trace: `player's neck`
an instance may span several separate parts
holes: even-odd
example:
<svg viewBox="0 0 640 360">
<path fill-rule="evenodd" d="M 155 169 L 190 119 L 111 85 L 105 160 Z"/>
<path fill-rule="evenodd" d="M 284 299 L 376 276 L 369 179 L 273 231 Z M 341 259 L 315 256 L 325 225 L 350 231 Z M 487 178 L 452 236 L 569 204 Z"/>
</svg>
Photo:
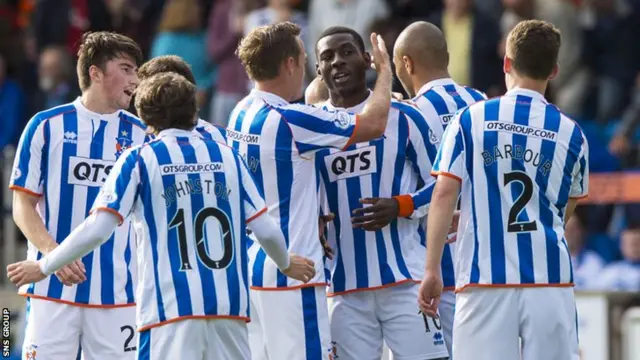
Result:
<svg viewBox="0 0 640 360">
<path fill-rule="evenodd" d="M 413 82 L 414 86 L 413 91 L 417 95 L 421 88 L 428 83 L 436 80 L 443 79 L 451 77 L 447 70 L 443 69 L 444 70 L 436 70 L 429 72 L 416 72 L 414 76 Z"/>
<path fill-rule="evenodd" d="M 81 101 L 85 108 L 90 111 L 99 114 L 110 114 L 122 109 L 115 108 L 106 101 L 106 97 L 98 93 L 97 91 L 89 89 L 83 92 L 81 97 Z"/>
<path fill-rule="evenodd" d="M 341 94 L 338 92 L 334 93 L 330 92 L 330 101 L 333 106 L 340 108 L 350 108 L 358 105 L 366 101 L 370 94 L 369 89 L 365 87 L 358 91 L 348 94 Z"/>
<path fill-rule="evenodd" d="M 265 81 L 255 82 L 255 88 L 260 91 L 267 92 L 276 95 L 280 97 L 288 102 L 295 100 L 291 94 L 287 91 L 287 87 L 280 79 L 276 78 L 277 79 L 269 80 Z"/>
<path fill-rule="evenodd" d="M 517 88 L 525 89 L 535 91 L 539 93 L 544 96 L 547 87 L 548 81 L 543 81 L 526 78 L 515 77 L 511 77 L 508 86 L 508 90 L 511 90 Z"/>
</svg>

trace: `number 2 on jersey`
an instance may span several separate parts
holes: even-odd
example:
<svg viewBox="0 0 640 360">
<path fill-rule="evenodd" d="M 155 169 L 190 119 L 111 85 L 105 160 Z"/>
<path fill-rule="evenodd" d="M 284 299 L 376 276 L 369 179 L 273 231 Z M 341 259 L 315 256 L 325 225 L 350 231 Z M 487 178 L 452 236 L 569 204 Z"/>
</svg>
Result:
<svg viewBox="0 0 640 360">
<path fill-rule="evenodd" d="M 512 182 L 520 182 L 523 186 L 522 194 L 516 199 L 509 212 L 507 230 L 509 232 L 528 232 L 537 230 L 537 224 L 535 220 L 527 222 L 518 222 L 518 216 L 524 209 L 531 199 L 533 194 L 533 183 L 530 177 L 526 173 L 519 171 L 515 171 L 504 174 L 504 185 L 505 187 Z"/>
<path fill-rule="evenodd" d="M 196 244 L 196 253 L 198 258 L 207 268 L 214 269 L 223 269 L 229 266 L 233 258 L 234 249 L 230 221 L 226 214 L 218 208 L 209 207 L 201 210 L 196 216 L 194 222 L 194 232 Z M 223 238 L 223 254 L 221 258 L 217 260 L 212 259 L 208 254 L 205 239 L 205 222 L 209 217 L 213 217 L 219 222 Z M 188 240 L 184 218 L 184 210 L 179 208 L 169 225 L 169 229 L 177 226 L 178 234 L 179 250 L 181 263 L 180 267 L 180 271 L 191 270 L 192 268 L 188 254 Z"/>
</svg>

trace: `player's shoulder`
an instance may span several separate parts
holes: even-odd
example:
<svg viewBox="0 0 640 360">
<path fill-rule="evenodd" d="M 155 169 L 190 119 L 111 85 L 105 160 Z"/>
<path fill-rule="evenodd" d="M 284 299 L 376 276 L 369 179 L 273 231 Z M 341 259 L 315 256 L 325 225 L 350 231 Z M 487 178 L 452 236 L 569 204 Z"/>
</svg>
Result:
<svg viewBox="0 0 640 360">
<path fill-rule="evenodd" d="M 139 118 L 135 115 L 126 110 L 120 110 L 119 115 L 120 119 L 123 121 L 129 122 L 137 127 L 141 130 L 145 131 L 147 127 L 145 123 Z"/>
<path fill-rule="evenodd" d="M 36 126 L 44 122 L 62 115 L 73 113 L 77 113 L 77 108 L 73 102 L 56 106 L 52 108 L 38 112 L 34 115 L 32 117 L 30 121 L 30 126 Z"/>
</svg>

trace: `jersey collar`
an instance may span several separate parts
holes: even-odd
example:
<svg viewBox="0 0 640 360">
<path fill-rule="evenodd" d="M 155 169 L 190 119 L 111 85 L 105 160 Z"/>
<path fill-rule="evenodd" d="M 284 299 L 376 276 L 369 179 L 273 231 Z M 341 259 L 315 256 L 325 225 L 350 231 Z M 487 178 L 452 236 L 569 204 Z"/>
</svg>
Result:
<svg viewBox="0 0 640 360">
<path fill-rule="evenodd" d="M 436 86 L 455 85 L 456 83 L 450 78 L 441 78 L 439 79 L 433 80 L 427 83 L 420 88 L 415 98 L 417 98 L 421 96 Z"/>
<path fill-rule="evenodd" d="M 185 130 L 181 129 L 171 128 L 170 129 L 166 129 L 159 132 L 158 137 L 168 136 L 173 137 L 200 137 L 200 135 L 192 130 Z"/>
<path fill-rule="evenodd" d="M 370 89 L 369 91 L 369 96 L 362 102 L 361 103 L 349 108 L 343 108 L 337 107 L 332 104 L 331 104 L 330 100 L 328 100 L 323 104 L 327 109 L 332 110 L 342 110 L 351 113 L 361 113 L 363 110 L 366 104 L 370 99 L 373 93 Z"/>
<path fill-rule="evenodd" d="M 259 98 L 263 100 L 267 103 L 273 105 L 279 106 L 283 106 L 288 104 L 290 103 L 279 96 L 275 94 L 259 90 L 254 88 L 251 92 L 250 96 Z"/>
<path fill-rule="evenodd" d="M 510 96 L 514 97 L 518 95 L 526 96 L 535 99 L 542 101 L 543 103 L 547 103 L 546 99 L 545 99 L 544 95 L 536 91 L 528 89 L 516 87 L 506 92 L 507 93 L 503 96 Z"/>
<path fill-rule="evenodd" d="M 107 120 L 117 118 L 119 117 L 117 116 L 121 113 L 121 109 L 113 113 L 105 114 L 100 114 L 92 111 L 88 109 L 82 104 L 81 97 L 77 97 L 73 104 L 76 109 L 78 113 L 91 119 L 96 119 Z"/>
</svg>

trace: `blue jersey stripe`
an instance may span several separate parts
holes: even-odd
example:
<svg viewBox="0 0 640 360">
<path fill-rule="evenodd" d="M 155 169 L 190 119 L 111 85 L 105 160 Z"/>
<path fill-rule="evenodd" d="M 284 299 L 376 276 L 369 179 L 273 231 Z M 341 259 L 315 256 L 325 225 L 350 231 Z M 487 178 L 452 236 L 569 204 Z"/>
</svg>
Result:
<svg viewBox="0 0 640 360">
<path fill-rule="evenodd" d="M 447 105 L 445 100 L 437 93 L 434 91 L 429 91 L 424 94 L 424 97 L 428 99 L 434 107 L 436 111 L 439 115 L 447 114 L 451 113 L 450 112 Z"/>
<path fill-rule="evenodd" d="M 540 196 L 539 206 L 540 212 L 540 221 L 544 227 L 547 262 L 547 268 L 549 279 L 549 283 L 560 283 L 560 256 L 557 236 L 553 228 L 554 219 L 550 201 L 548 196 L 546 196 L 548 190 L 549 175 L 540 170 L 536 173 L 536 181 L 540 190 L 540 194 L 544 194 L 545 196 Z M 555 132 L 559 131 L 561 115 L 559 111 L 552 105 L 545 106 L 545 113 L 544 128 Z M 540 153 L 542 158 L 541 162 L 552 161 L 555 155 L 556 142 L 543 138 Z"/>
<path fill-rule="evenodd" d="M 173 282 L 177 299 L 178 316 L 184 316 L 192 314 L 191 298 L 188 281 L 185 273 L 181 270 L 181 264 L 179 244 L 179 226 L 169 229 L 167 240 L 167 250 L 169 257 Z M 159 141 L 151 145 L 160 166 L 173 163 L 167 148 L 163 142 Z M 174 201 L 169 203 L 166 209 L 167 222 L 171 222 L 178 211 L 176 202 Z M 166 190 L 176 183 L 175 175 L 166 175 L 162 177 L 163 186 Z"/>
<path fill-rule="evenodd" d="M 352 228 L 353 243 L 354 251 L 357 255 L 355 258 L 355 270 L 358 275 L 356 278 L 356 286 L 359 288 L 368 287 L 369 282 L 367 268 L 367 259 L 366 234 L 364 230 L 359 228 Z M 362 197 L 359 177 L 352 177 L 345 180 L 347 190 L 349 206 L 349 213 L 352 214 L 354 210 L 362 207 L 362 205 L 359 201 Z M 376 246 L 380 241 L 376 236 Z M 383 253 L 378 257 L 387 255 Z M 349 147 L 350 150 L 356 147 Z"/>
<path fill-rule="evenodd" d="M 398 222 L 396 218 L 390 223 L 392 245 L 394 250 L 396 262 L 401 273 L 407 278 L 412 278 L 403 257 L 400 242 L 398 231 Z M 397 154 L 394 166 L 394 178 L 392 186 L 392 194 L 400 194 L 401 179 L 404 171 L 405 151 L 406 144 L 402 141 L 398 141 L 397 148 Z M 401 112 L 399 117 L 398 126 L 398 139 L 406 139 L 409 137 L 408 130 L 409 130 L 408 123 L 406 116 Z"/>
<path fill-rule="evenodd" d="M 103 159 L 103 146 L 105 131 L 108 123 L 105 121 L 100 121 L 97 131 L 95 128 L 95 124 L 92 120 L 92 131 L 93 137 L 91 142 L 89 158 L 94 159 Z M 88 303 L 90 295 L 90 287 L 91 281 L 85 281 L 77 285 L 75 302 L 80 303 Z M 99 192 L 99 187 L 87 187 L 87 199 L 85 207 L 85 217 L 88 216 L 94 201 Z M 100 291 L 103 304 L 113 304 L 113 286 L 101 286 Z M 81 259 L 88 273 L 86 278 L 90 279 L 90 277 L 94 254 L 93 250 Z M 103 284 L 111 284 L 111 282 L 104 282 L 103 274 L 114 269 L 112 264 L 108 269 L 102 263 L 102 258 L 107 254 L 101 254 L 100 262 L 101 264 L 100 268 Z M 111 247 L 113 247 L 113 234 L 110 239 L 105 244 L 111 242 Z M 104 293 L 110 290 L 111 296 Z M 104 249 L 101 245 L 101 252 Z"/>
<path fill-rule="evenodd" d="M 301 289 L 301 291 L 303 316 L 305 339 L 306 360 L 320 360 L 324 358 L 325 354 L 322 348 L 320 339 L 317 303 L 315 294 L 316 288 L 314 287 L 309 287 Z"/>
<path fill-rule="evenodd" d="M 252 164 L 249 168 L 251 171 L 256 183 L 256 185 L 261 194 L 264 194 L 264 189 L 262 168 L 260 160 L 261 159 L 260 152 L 260 146 L 251 144 L 247 148 L 247 159 L 245 159 L 247 164 Z M 270 112 L 270 108 L 267 106 L 263 106 L 256 115 L 250 126 L 249 133 L 259 135 L 261 134 L 265 123 Z M 240 119 L 238 123 L 243 123 Z M 234 145 L 239 143 L 235 141 Z M 253 166 L 255 163 L 258 166 Z"/>
<path fill-rule="evenodd" d="M 204 310 L 204 314 L 209 315 L 213 315 L 217 314 L 217 300 L 214 276 L 210 269 L 203 264 L 198 256 L 195 256 L 203 298 Z M 193 147 L 189 142 L 189 138 L 177 138 L 178 143 L 186 164 L 197 164 L 198 160 Z M 200 210 L 205 208 L 202 192 L 190 191 L 191 216 L 193 217 L 192 221 L 194 222 Z M 196 184 L 202 180 L 199 173 L 191 173 L 186 176 L 191 184 Z M 207 237 L 207 231 L 203 231 L 204 239 L 194 239 L 196 247 L 203 240 L 206 249 L 210 249 L 209 243 Z M 211 157 L 211 162 L 222 161 L 218 152 L 217 160 Z M 217 198 L 218 208 L 223 201 L 221 198 Z M 213 149 L 209 148 L 210 156 Z M 230 215 L 230 212 L 225 211 L 226 214 Z M 216 185 L 219 179 L 216 177 Z"/>
<path fill-rule="evenodd" d="M 74 185 L 70 184 L 66 181 L 66 177 L 69 172 L 69 161 L 72 156 L 76 156 L 77 152 L 77 144 L 70 142 L 63 142 L 62 163 L 60 174 L 59 172 L 61 186 L 60 189 L 60 204 L 59 208 L 60 214 L 57 225 L 56 240 L 59 243 L 67 237 L 71 231 L 71 223 L 72 217 L 67 215 L 71 213 L 68 209 L 73 209 Z M 77 112 L 70 112 L 63 115 L 63 127 L 65 133 L 69 132 L 78 133 L 78 125 Z M 62 291 L 62 284 L 56 276 L 51 276 L 49 288 L 47 293 L 47 297 L 54 298 L 60 298 Z M 86 276 L 89 280 L 91 275 L 91 266 L 88 266 Z"/>
<path fill-rule="evenodd" d="M 531 234 L 526 232 L 519 232 L 517 236 L 520 277 L 521 284 L 535 283 L 535 276 L 533 262 L 533 250 Z M 529 118 L 532 98 L 519 95 L 517 96 L 514 114 L 514 123 L 527 126 L 529 125 Z M 512 199 L 514 203 L 519 197 L 524 195 L 524 184 L 517 182 L 511 182 Z M 520 134 L 512 134 L 512 143 L 515 148 L 527 149 L 527 137 Z M 512 159 L 512 171 L 518 171 L 526 173 L 525 165 L 515 155 Z M 529 221 L 529 217 L 525 208 L 520 215 L 516 217 L 516 221 L 521 223 Z"/>
<path fill-rule="evenodd" d="M 445 90 L 450 95 L 454 101 L 458 110 L 463 108 L 467 106 L 468 105 L 467 103 L 461 96 L 458 92 L 455 86 L 450 84 L 451 85 L 447 85 L 443 86 Z"/>
<path fill-rule="evenodd" d="M 506 284 L 506 270 L 504 240 L 504 226 L 502 216 L 490 216 L 490 243 L 491 247 L 490 256 L 491 262 L 492 284 Z M 487 186 L 488 202 L 493 209 L 491 213 L 502 214 L 501 203 L 501 189 L 499 185 L 503 182 L 498 177 L 498 165 L 496 161 L 487 166 L 485 163 L 485 173 Z M 485 121 L 491 121 L 499 119 L 499 114 L 500 100 L 494 100 L 486 103 L 485 112 Z M 483 150 L 492 153 L 498 145 L 498 132 L 485 132 L 484 139 Z M 471 159 L 471 156 L 466 157 Z"/>
<path fill-rule="evenodd" d="M 293 182 L 293 167 L 292 160 L 290 155 L 293 151 L 292 146 L 292 137 L 290 129 L 286 122 L 281 121 L 278 126 L 275 143 L 277 153 L 287 154 L 284 156 L 277 156 L 276 169 L 279 200 L 280 200 L 279 209 L 281 222 L 280 226 L 284 236 L 287 247 L 289 247 L 289 231 L 291 195 L 291 185 Z M 287 278 L 279 269 L 277 272 L 277 287 L 287 287 Z"/>
<path fill-rule="evenodd" d="M 245 231 L 240 234 L 237 234 L 235 241 L 241 241 L 241 245 L 240 247 L 242 250 L 240 254 L 241 258 L 241 269 L 244 288 L 240 289 L 239 285 L 237 286 L 238 300 L 240 297 L 239 291 L 243 291 L 246 299 L 248 299 L 246 309 L 246 315 L 250 317 L 250 308 L 249 304 L 250 298 L 248 290 L 249 279 L 248 278 L 248 252 L 245 250 L 248 249 L 248 238 L 247 231 Z M 241 166 L 243 166 L 240 162 L 240 157 L 237 155 L 236 167 L 237 175 L 240 184 L 242 184 L 242 177 Z M 244 207 L 240 213 L 240 223 L 242 226 L 246 226 L 246 213 L 245 215 Z M 244 191 L 244 187 L 240 186 L 243 190 L 242 194 L 240 207 L 244 205 L 241 201 L 250 200 L 248 194 Z M 239 303 L 238 306 L 238 312 L 244 309 L 239 309 Z"/>
<path fill-rule="evenodd" d="M 465 86 L 465 90 L 471 95 L 476 102 L 484 100 L 484 98 L 481 93 L 474 89 L 469 87 Z"/>
</svg>

